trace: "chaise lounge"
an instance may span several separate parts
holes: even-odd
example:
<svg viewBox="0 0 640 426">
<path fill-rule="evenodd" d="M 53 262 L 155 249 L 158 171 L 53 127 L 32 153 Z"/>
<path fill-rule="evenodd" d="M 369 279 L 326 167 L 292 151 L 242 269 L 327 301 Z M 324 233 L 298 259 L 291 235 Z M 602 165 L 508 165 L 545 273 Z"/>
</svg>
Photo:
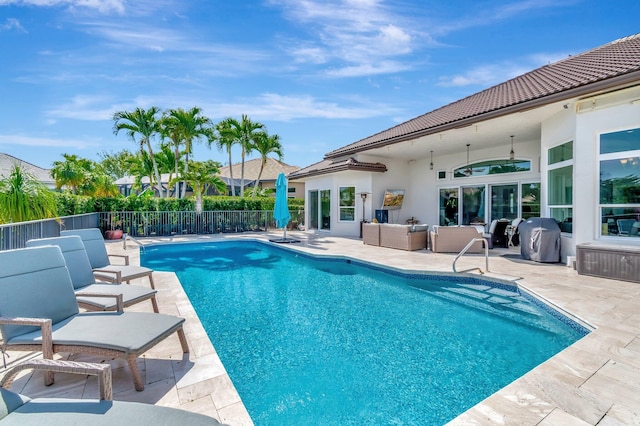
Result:
<svg viewBox="0 0 640 426">
<path fill-rule="evenodd" d="M 105 295 L 118 298 L 119 312 L 80 312 L 69 273 L 59 247 L 55 246 L 18 249 L 0 252 L 0 295 L 0 330 L 3 340 L 2 350 L 42 351 L 44 359 L 52 359 L 55 352 L 76 353 L 100 355 L 107 357 L 125 359 L 129 365 L 136 391 L 144 391 L 144 384 L 136 361 L 139 356 L 171 335 L 177 333 L 184 353 L 188 353 L 189 349 L 183 329 L 184 319 L 164 314 L 135 312 L 122 312 L 122 295 Z M 45 385 L 53 384 L 53 374 L 45 374 Z"/>
<path fill-rule="evenodd" d="M 111 366 L 107 364 L 101 364 L 55 360 L 36 359 L 13 366 L 0 382 L 0 426 L 49 425 L 89 425 L 93 426 L 112 425 L 175 425 L 180 424 L 192 426 L 209 425 L 221 425 L 213 418 L 179 409 L 132 402 L 112 401 Z M 26 369 L 32 369 L 53 372 L 96 376 L 99 388 L 99 399 L 31 398 L 8 390 L 17 374 Z"/>
<path fill-rule="evenodd" d="M 104 239 L 101 232 L 98 228 L 90 228 L 86 229 L 68 230 L 59 232 L 61 236 L 79 236 L 82 240 L 95 276 L 99 279 L 103 281 L 119 283 L 124 282 L 128 283 L 132 280 L 137 278 L 148 277 L 151 287 L 155 289 L 151 269 L 135 265 L 129 265 L 129 256 L 125 255 L 108 254 L 106 250 Z M 125 265 L 120 265 L 111 264 L 109 257 L 119 257 L 124 259 Z"/>
<path fill-rule="evenodd" d="M 50 238 L 36 239 L 27 241 L 26 247 L 40 247 L 50 245 L 54 245 L 59 247 L 65 260 L 76 294 L 76 298 L 79 306 L 87 310 L 117 310 L 115 298 L 85 296 L 89 293 L 122 294 L 123 307 L 127 307 L 147 300 L 151 301 L 154 312 L 159 312 L 156 297 L 157 290 L 142 286 L 113 283 L 97 283 L 94 276 L 83 242 L 79 236 L 64 236 Z"/>
</svg>

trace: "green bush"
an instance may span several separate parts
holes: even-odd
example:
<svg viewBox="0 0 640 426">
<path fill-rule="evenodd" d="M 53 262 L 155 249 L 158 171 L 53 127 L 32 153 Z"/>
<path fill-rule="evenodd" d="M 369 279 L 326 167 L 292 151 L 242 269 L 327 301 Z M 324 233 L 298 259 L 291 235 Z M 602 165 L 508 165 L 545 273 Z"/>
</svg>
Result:
<svg viewBox="0 0 640 426">
<path fill-rule="evenodd" d="M 156 211 L 195 211 L 195 201 L 193 197 L 182 199 L 167 198 L 163 199 L 143 195 L 139 196 L 119 197 L 94 197 L 79 196 L 68 193 L 58 193 L 58 208 L 60 216 L 97 212 L 133 211 L 133 212 Z M 271 197 L 242 198 L 226 196 L 205 196 L 203 200 L 203 211 L 274 210 L 275 198 Z M 304 199 L 290 198 L 288 202 L 291 213 L 304 209 Z"/>
</svg>

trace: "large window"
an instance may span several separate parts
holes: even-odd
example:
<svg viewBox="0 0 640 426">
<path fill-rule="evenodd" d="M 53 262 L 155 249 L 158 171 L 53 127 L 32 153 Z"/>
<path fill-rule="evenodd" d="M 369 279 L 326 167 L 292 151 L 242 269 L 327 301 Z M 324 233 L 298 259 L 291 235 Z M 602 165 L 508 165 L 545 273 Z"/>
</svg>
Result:
<svg viewBox="0 0 640 426">
<path fill-rule="evenodd" d="M 568 142 L 548 150 L 548 199 L 549 213 L 559 224 L 562 232 L 572 233 L 573 221 L 572 215 L 573 193 L 573 142 Z"/>
<path fill-rule="evenodd" d="M 339 187 L 339 221 L 355 221 L 355 187 Z"/>
<path fill-rule="evenodd" d="M 602 225 L 601 229 L 602 235 L 609 235 L 640 238 L 640 128 L 600 135 L 600 174 L 599 199 Z"/>
<path fill-rule="evenodd" d="M 489 220 L 487 222 L 497 219 L 507 219 L 512 220 L 518 217 L 518 184 L 503 184 L 499 185 L 491 185 L 491 207 Z"/>
</svg>

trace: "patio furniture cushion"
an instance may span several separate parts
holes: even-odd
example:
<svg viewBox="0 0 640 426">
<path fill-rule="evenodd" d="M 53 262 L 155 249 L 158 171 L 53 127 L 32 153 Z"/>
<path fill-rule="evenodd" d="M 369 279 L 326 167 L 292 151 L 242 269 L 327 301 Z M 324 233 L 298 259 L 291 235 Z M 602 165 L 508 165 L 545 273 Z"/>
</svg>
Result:
<svg viewBox="0 0 640 426">
<path fill-rule="evenodd" d="M 63 231 L 59 232 L 61 236 L 69 236 L 74 235 L 80 237 L 83 243 L 89 259 L 92 269 L 101 268 L 110 265 L 110 263 L 106 249 L 104 245 L 105 244 L 104 239 L 99 229 L 95 228 L 88 229 L 82 229 Z"/>
<path fill-rule="evenodd" d="M 459 253 L 473 238 L 482 238 L 483 234 L 474 226 L 433 226 L 433 230 L 430 233 L 430 247 L 433 252 L 450 253 Z M 482 241 L 476 241 L 469 249 L 466 253 L 482 253 L 483 245 Z"/>
<path fill-rule="evenodd" d="M 128 285 L 97 283 L 82 241 L 78 235 L 29 240 L 26 244 L 27 247 L 38 247 L 50 245 L 58 246 L 61 250 L 75 290 L 79 292 L 92 293 L 122 294 L 124 306 L 129 306 L 153 297 L 157 292 L 147 287 Z M 116 308 L 116 298 L 78 296 L 77 301 L 83 308 L 93 310 L 112 310 Z M 156 305 L 154 302 L 154 311 Z"/>
<path fill-rule="evenodd" d="M 0 268 L 0 316 L 8 317 L 50 318 L 54 324 L 78 314 L 79 310 L 70 278 L 63 256 L 58 247 L 51 246 L 47 247 L 12 250 L 2 252 L 2 268 Z M 7 343 L 14 337 L 39 329 L 38 327 L 17 325 L 0 325 L 0 332 Z"/>
<path fill-rule="evenodd" d="M 1 388 L 0 389 L 0 420 L 4 419 L 8 414 L 14 411 L 18 408 L 23 405 L 31 399 L 27 397 Z"/>
<path fill-rule="evenodd" d="M 39 239 L 33 239 L 26 242 L 26 247 L 37 247 L 49 245 L 55 245 L 59 247 L 67 265 L 72 282 L 75 289 L 80 289 L 96 282 L 82 239 L 78 236 L 67 236 L 65 237 L 59 237 Z M 73 267 L 68 266 L 73 265 Z"/>
<path fill-rule="evenodd" d="M 126 354 L 143 352 L 158 341 L 175 332 L 184 322 L 183 318 L 161 314 L 134 312 L 119 313 L 115 312 L 85 312 L 53 324 L 52 329 L 53 342 L 57 345 L 70 345 L 89 346 L 116 350 Z M 17 336 L 7 340 L 8 345 L 23 344 L 40 344 L 42 338 L 40 330 Z"/>
<path fill-rule="evenodd" d="M 221 425 L 214 418 L 179 409 L 139 403 L 116 401 L 50 398 L 39 398 L 30 401 L 16 409 L 8 416 L 0 422 L 1 426 L 21 426 L 62 425 L 66 426 L 75 425 L 91 426 L 112 425 L 187 425 L 191 426 L 210 425 Z"/>
</svg>

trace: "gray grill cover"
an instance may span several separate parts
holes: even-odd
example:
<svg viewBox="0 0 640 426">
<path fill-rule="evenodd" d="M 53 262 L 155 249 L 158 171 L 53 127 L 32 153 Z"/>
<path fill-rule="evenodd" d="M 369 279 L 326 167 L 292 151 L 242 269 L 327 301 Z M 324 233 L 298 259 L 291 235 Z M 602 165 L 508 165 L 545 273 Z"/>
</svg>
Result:
<svg viewBox="0 0 640 426">
<path fill-rule="evenodd" d="M 554 218 L 531 218 L 520 223 L 519 227 L 521 250 L 521 254 L 524 259 L 540 262 L 546 262 L 551 263 L 560 262 L 560 228 Z"/>
</svg>

